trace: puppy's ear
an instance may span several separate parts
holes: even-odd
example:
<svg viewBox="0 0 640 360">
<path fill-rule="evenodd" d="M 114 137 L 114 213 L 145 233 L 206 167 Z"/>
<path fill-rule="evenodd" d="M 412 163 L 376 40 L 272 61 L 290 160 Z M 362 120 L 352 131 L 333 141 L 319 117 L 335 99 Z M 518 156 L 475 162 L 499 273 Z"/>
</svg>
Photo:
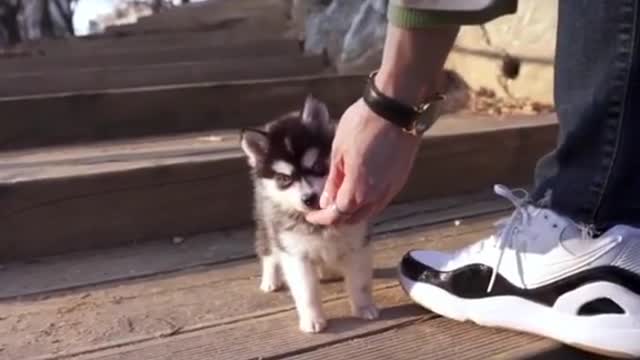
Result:
<svg viewBox="0 0 640 360">
<path fill-rule="evenodd" d="M 268 135 L 263 131 L 255 129 L 242 129 L 241 134 L 241 148 L 247 156 L 249 165 L 252 167 L 256 167 L 259 162 L 263 161 L 266 156 L 269 145 Z"/>
<path fill-rule="evenodd" d="M 332 121 L 326 104 L 315 98 L 310 94 L 306 97 L 302 112 L 302 121 L 306 126 L 310 128 L 321 129 L 330 129 L 332 126 Z"/>
</svg>

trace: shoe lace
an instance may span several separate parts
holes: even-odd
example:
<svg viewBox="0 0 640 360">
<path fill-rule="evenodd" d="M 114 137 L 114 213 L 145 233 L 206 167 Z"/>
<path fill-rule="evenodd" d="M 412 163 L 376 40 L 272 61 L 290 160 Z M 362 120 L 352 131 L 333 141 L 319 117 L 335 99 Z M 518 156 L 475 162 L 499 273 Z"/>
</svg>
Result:
<svg viewBox="0 0 640 360">
<path fill-rule="evenodd" d="M 509 247 L 516 249 L 514 242 L 521 227 L 528 225 L 531 217 L 527 204 L 529 201 L 529 194 L 523 189 L 510 189 L 502 185 L 494 185 L 494 193 L 505 198 L 511 202 L 515 207 L 515 209 L 510 217 L 496 223 L 496 225 L 502 228 L 496 233 L 496 242 L 500 250 L 499 255 L 493 267 L 492 274 L 487 290 L 487 294 L 491 292 L 495 283 L 498 273 L 506 248 Z"/>
<path fill-rule="evenodd" d="M 596 230 L 594 225 L 576 224 L 578 228 L 581 232 L 581 238 L 586 240 L 594 238 L 596 234 Z"/>
</svg>

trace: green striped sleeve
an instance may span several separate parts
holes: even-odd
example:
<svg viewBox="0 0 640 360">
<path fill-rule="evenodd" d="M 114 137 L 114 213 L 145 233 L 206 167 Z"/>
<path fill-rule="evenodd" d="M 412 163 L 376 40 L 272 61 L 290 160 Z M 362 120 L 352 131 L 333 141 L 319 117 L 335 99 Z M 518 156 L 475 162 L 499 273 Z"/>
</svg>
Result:
<svg viewBox="0 0 640 360">
<path fill-rule="evenodd" d="M 502 16 L 515 13 L 517 10 L 518 0 L 496 0 L 483 9 L 473 11 L 461 10 L 444 10 L 440 9 L 436 10 L 412 8 L 395 4 L 391 1 L 388 8 L 388 19 L 390 23 L 396 26 L 406 28 L 421 28 L 433 26 L 452 25 L 476 25 L 485 23 Z"/>
</svg>

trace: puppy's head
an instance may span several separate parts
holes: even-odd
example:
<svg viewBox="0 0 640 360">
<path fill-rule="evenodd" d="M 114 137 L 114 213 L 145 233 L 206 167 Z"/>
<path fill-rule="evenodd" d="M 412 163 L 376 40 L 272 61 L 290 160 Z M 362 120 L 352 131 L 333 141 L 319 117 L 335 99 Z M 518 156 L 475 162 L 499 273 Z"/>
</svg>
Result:
<svg viewBox="0 0 640 360">
<path fill-rule="evenodd" d="M 335 124 L 331 119 L 326 105 L 309 95 L 305 101 L 302 111 L 286 115 L 267 124 L 261 129 L 246 129 L 242 131 L 241 144 L 257 181 L 261 183 L 265 196 L 285 209 L 305 213 L 319 208 L 319 198 L 323 190 L 329 167 L 329 160 L 335 128 Z"/>
</svg>

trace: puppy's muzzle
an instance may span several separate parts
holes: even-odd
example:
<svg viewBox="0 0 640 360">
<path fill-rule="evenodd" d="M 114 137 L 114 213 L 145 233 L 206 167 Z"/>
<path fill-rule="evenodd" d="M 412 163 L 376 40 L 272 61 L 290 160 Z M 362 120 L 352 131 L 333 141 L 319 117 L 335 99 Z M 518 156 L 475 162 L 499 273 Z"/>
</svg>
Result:
<svg viewBox="0 0 640 360">
<path fill-rule="evenodd" d="M 314 193 L 309 193 L 311 194 L 306 194 L 302 196 L 302 201 L 307 208 L 311 209 L 319 209 L 319 197 L 318 195 Z"/>
</svg>

